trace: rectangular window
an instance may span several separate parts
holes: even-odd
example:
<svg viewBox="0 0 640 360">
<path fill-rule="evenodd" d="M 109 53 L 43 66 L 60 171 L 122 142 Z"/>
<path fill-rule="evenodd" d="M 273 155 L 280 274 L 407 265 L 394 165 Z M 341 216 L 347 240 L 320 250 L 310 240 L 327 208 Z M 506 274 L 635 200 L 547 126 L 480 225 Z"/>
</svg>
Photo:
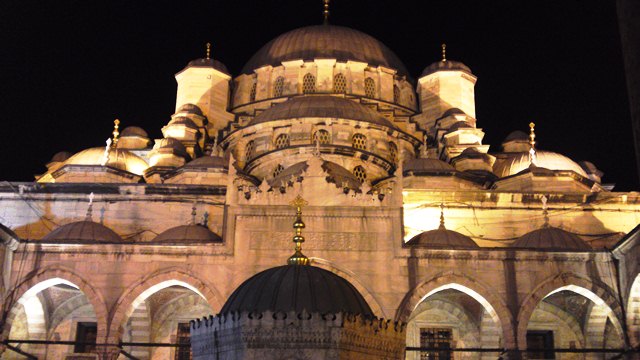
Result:
<svg viewBox="0 0 640 360">
<path fill-rule="evenodd" d="M 451 329 L 435 328 L 422 328 L 420 331 L 420 346 L 423 348 L 431 348 L 435 350 L 431 351 L 422 351 L 420 354 L 420 360 L 432 360 L 436 359 L 441 360 L 453 360 L 453 353 L 447 350 L 451 349 L 453 338 Z M 443 349 L 440 351 L 434 349 L 436 349 Z"/>
<path fill-rule="evenodd" d="M 191 360 L 192 358 L 190 343 L 190 323 L 178 323 L 177 332 L 177 343 L 183 345 L 190 345 L 188 346 L 182 346 L 178 347 L 175 353 L 175 360 Z"/>
<path fill-rule="evenodd" d="M 527 349 L 532 351 L 527 351 L 527 359 L 555 359 L 555 354 L 552 350 L 554 347 L 554 342 L 553 331 L 544 330 L 542 331 L 527 331 L 526 339 L 527 341 Z"/>
<path fill-rule="evenodd" d="M 96 348 L 97 330 L 97 324 L 94 322 L 78 322 L 77 325 L 75 344 L 74 349 L 74 353 L 95 353 Z"/>
</svg>

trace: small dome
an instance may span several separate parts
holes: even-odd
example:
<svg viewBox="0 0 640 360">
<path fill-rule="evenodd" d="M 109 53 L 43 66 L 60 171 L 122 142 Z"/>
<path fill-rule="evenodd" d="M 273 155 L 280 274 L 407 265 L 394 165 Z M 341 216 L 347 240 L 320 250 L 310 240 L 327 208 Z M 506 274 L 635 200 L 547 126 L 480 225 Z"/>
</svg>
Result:
<svg viewBox="0 0 640 360">
<path fill-rule="evenodd" d="M 106 166 L 124 170 L 137 175 L 141 175 L 148 166 L 145 160 L 138 156 L 126 150 L 114 148 L 110 148 L 108 154 L 109 158 Z M 86 149 L 70 157 L 65 163 L 67 165 L 101 165 L 104 159 L 105 147 L 96 147 L 94 148 Z"/>
<path fill-rule="evenodd" d="M 215 156 L 202 156 L 191 161 L 184 165 L 184 167 L 189 168 L 227 168 L 227 162 L 223 157 Z"/>
<path fill-rule="evenodd" d="M 315 96 L 310 95 L 306 96 L 296 97 L 274 106 L 261 113 L 249 122 L 248 126 L 254 125 L 271 121 L 298 118 L 309 118 L 313 117 L 322 118 L 334 118 L 363 121 L 391 128 L 396 128 L 392 123 L 377 112 L 362 105 L 354 101 L 332 96 Z"/>
<path fill-rule="evenodd" d="M 587 251 L 592 250 L 591 246 L 576 235 L 555 227 L 545 227 L 530 232 L 517 239 L 510 247 L 521 248 L 558 250 L 581 251 Z"/>
<path fill-rule="evenodd" d="M 466 115 L 466 113 L 462 110 L 458 108 L 450 108 L 443 113 L 441 117 L 443 118 L 454 115 Z"/>
<path fill-rule="evenodd" d="M 423 232 L 415 236 L 408 241 L 405 245 L 416 247 L 452 249 L 468 249 L 479 248 L 479 246 L 469 237 L 457 232 L 445 228 L 441 225 L 438 229 Z"/>
<path fill-rule="evenodd" d="M 154 149 L 173 149 L 179 152 L 186 153 L 186 149 L 182 143 L 178 140 L 174 138 L 165 138 L 157 140 L 154 146 Z"/>
<path fill-rule="evenodd" d="M 321 167 L 328 174 L 327 181 L 333 183 L 338 187 L 343 187 L 344 184 L 351 189 L 359 189 L 362 183 L 349 171 L 343 167 L 335 163 L 324 160 L 323 159 Z M 301 175 L 309 166 L 306 160 L 290 166 L 284 170 L 276 177 L 269 181 L 270 186 L 275 187 L 283 186 L 293 177 L 295 178 Z"/>
<path fill-rule="evenodd" d="M 112 230 L 101 224 L 91 221 L 79 221 L 60 226 L 42 238 L 42 241 L 79 242 L 113 243 L 120 243 L 123 241 L 121 237 Z"/>
<path fill-rule="evenodd" d="M 181 116 L 176 117 L 172 118 L 168 124 L 168 126 L 177 125 L 182 125 L 188 128 L 194 129 L 198 129 L 197 125 L 190 119 L 187 117 Z"/>
<path fill-rule="evenodd" d="M 408 75 L 405 66 L 393 52 L 383 44 L 374 38 L 362 32 L 346 27 L 331 25 L 319 25 L 299 28 L 280 35 L 262 47 L 247 63 L 241 72 L 245 74 L 251 74 L 254 70 L 266 65 L 279 66 L 285 61 L 296 60 L 335 59 L 340 62 L 353 61 L 360 61 L 376 67 L 380 65 L 397 70 L 399 75 Z"/>
<path fill-rule="evenodd" d="M 173 227 L 159 234 L 152 242 L 164 242 L 187 243 L 192 243 L 196 242 L 201 243 L 207 243 L 211 242 L 218 243 L 222 243 L 222 238 L 203 225 L 183 225 L 181 226 Z"/>
<path fill-rule="evenodd" d="M 467 128 L 475 129 L 474 128 L 470 123 L 469 123 L 465 121 L 459 121 L 455 123 L 448 129 L 447 133 L 451 133 L 460 129 Z"/>
<path fill-rule="evenodd" d="M 451 165 L 443 161 L 438 159 L 426 158 L 418 158 L 416 159 L 411 159 L 406 161 L 403 166 L 403 172 L 413 172 L 414 174 L 425 173 L 451 173 L 455 172 L 455 168 Z"/>
<path fill-rule="evenodd" d="M 135 126 L 128 126 L 121 131 L 120 137 L 135 137 L 148 138 L 148 136 L 147 132 L 143 129 L 139 127 Z"/>
<path fill-rule="evenodd" d="M 72 155 L 70 152 L 66 151 L 60 151 L 54 155 L 50 161 L 51 162 L 63 162 L 69 159 Z"/>
<path fill-rule="evenodd" d="M 217 60 L 212 59 L 200 58 L 201 59 L 196 59 L 189 62 L 185 68 L 196 67 L 210 67 L 228 75 L 230 74 L 226 66 L 221 62 Z"/>
<path fill-rule="evenodd" d="M 518 130 L 512 132 L 503 140 L 502 144 L 512 141 L 529 141 L 529 134 L 528 136 L 525 132 Z"/>
<path fill-rule="evenodd" d="M 175 114 L 185 112 L 183 113 L 193 114 L 201 116 L 205 116 L 204 115 L 201 109 L 196 105 L 190 103 L 186 103 L 186 104 L 181 105 L 176 112 L 177 113 Z"/>
<path fill-rule="evenodd" d="M 372 310 L 357 289 L 345 279 L 329 271 L 314 266 L 300 265 L 286 265 L 268 269 L 257 274 L 247 280 L 234 291 L 220 311 L 222 314 L 232 312 L 262 312 L 266 311 L 277 312 L 288 312 L 292 311 L 324 314 L 342 312 L 374 317 Z"/>
<path fill-rule="evenodd" d="M 468 75 L 473 75 L 470 68 L 461 62 L 449 60 L 441 61 L 435 62 L 425 68 L 421 75 L 423 77 L 439 71 L 460 71 L 470 74 Z"/>
<path fill-rule="evenodd" d="M 563 170 L 572 171 L 584 177 L 588 177 L 586 173 L 579 165 L 569 158 L 563 155 L 553 152 L 536 150 L 536 167 L 551 170 Z M 495 174 L 500 178 L 516 174 L 528 169 L 531 165 L 529 152 L 522 152 L 520 153 L 515 153 L 500 157 L 496 161 L 493 168 Z"/>
</svg>

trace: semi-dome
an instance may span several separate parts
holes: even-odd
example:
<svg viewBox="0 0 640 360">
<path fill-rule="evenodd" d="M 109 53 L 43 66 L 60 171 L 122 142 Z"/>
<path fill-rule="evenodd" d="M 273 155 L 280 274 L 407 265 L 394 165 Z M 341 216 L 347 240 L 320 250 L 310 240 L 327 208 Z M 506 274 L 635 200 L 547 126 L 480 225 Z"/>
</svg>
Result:
<svg viewBox="0 0 640 360">
<path fill-rule="evenodd" d="M 148 135 L 146 131 L 140 127 L 136 126 L 129 126 L 125 128 L 124 128 L 120 134 L 120 137 L 135 137 L 148 138 Z"/>
<path fill-rule="evenodd" d="M 592 249 L 590 245 L 576 235 L 561 229 L 554 227 L 543 227 L 543 228 L 532 231 L 517 239 L 510 247 L 537 249 L 559 250 L 580 251 L 588 251 Z"/>
<path fill-rule="evenodd" d="M 584 177 L 588 177 L 586 173 L 579 165 L 569 158 L 563 155 L 553 152 L 536 150 L 536 161 L 535 166 L 539 168 L 543 168 L 551 170 L 563 170 L 572 171 Z M 506 156 L 499 156 L 496 161 L 493 168 L 495 174 L 499 177 L 504 177 L 517 174 L 529 168 L 531 164 L 530 156 L 528 152 L 522 152 L 513 154 Z"/>
<path fill-rule="evenodd" d="M 479 246 L 469 237 L 455 231 L 449 230 L 442 226 L 437 229 L 423 232 L 410 239 L 406 244 L 409 246 L 431 248 L 454 249 L 468 249 L 479 248 Z"/>
<path fill-rule="evenodd" d="M 248 74 L 265 65 L 280 66 L 283 61 L 325 59 L 335 59 L 341 62 L 352 61 L 358 61 L 367 63 L 373 66 L 383 66 L 397 70 L 399 75 L 408 75 L 406 68 L 400 60 L 392 51 L 379 41 L 369 35 L 353 29 L 345 27 L 325 24 L 326 25 L 309 26 L 296 29 L 280 35 L 262 47 L 245 65 L 242 72 Z"/>
<path fill-rule="evenodd" d="M 218 243 L 222 243 L 222 238 L 203 225 L 195 224 L 190 225 L 183 225 L 171 228 L 159 234 L 152 242 L 164 242 L 187 243 L 211 243 L 209 242 Z"/>
<path fill-rule="evenodd" d="M 421 75 L 423 77 L 439 71 L 461 71 L 473 75 L 473 74 L 470 68 L 461 62 L 449 60 L 444 61 L 438 61 L 431 64 L 424 69 Z"/>
<path fill-rule="evenodd" d="M 322 314 L 343 312 L 373 317 L 374 313 L 358 290 L 345 279 L 329 271 L 314 266 L 300 265 L 287 265 L 268 269 L 257 274 L 247 280 L 234 291 L 220 311 L 223 314 L 231 312 L 288 312 L 293 311 L 299 313 L 303 311 Z"/>
<path fill-rule="evenodd" d="M 124 149 L 110 148 L 108 152 L 108 159 L 106 166 L 124 170 L 137 175 L 142 175 L 144 170 L 148 168 L 148 165 L 144 159 Z M 104 162 L 105 147 L 95 147 L 87 149 L 75 154 L 66 161 L 64 165 L 100 165 Z"/>
<path fill-rule="evenodd" d="M 367 122 L 391 128 L 396 128 L 390 121 L 375 111 L 364 106 L 357 102 L 350 100 L 333 96 L 322 96 L 308 95 L 293 98 L 270 108 L 261 113 L 249 122 L 248 126 L 254 125 L 271 121 L 298 118 L 307 118 L 311 117 L 324 118 L 334 118 L 354 120 Z"/>
<path fill-rule="evenodd" d="M 101 224 L 91 221 L 83 221 L 73 222 L 59 227 L 54 230 L 42 238 L 42 241 L 65 242 L 117 243 L 122 242 L 122 238 L 111 229 Z"/>
</svg>

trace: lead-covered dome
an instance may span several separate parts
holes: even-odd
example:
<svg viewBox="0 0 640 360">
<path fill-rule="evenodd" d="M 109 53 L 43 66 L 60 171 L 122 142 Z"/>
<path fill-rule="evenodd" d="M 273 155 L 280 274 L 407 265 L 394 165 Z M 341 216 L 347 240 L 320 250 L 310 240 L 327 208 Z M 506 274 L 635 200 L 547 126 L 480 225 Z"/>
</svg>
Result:
<svg viewBox="0 0 640 360">
<path fill-rule="evenodd" d="M 121 149 L 111 147 L 108 151 L 108 158 L 105 164 L 107 166 L 126 171 L 140 176 L 148 166 L 145 160 L 131 152 Z M 77 153 L 65 161 L 65 165 L 101 165 L 105 160 L 105 147 L 93 147 Z"/>
<path fill-rule="evenodd" d="M 373 312 L 358 290 L 345 279 L 329 271 L 314 266 L 298 265 L 286 265 L 268 269 L 257 274 L 247 280 L 234 291 L 220 311 L 222 314 L 232 312 L 287 312 L 294 311 L 298 313 L 305 311 L 309 313 L 337 313 L 342 312 L 374 317 Z"/>
<path fill-rule="evenodd" d="M 335 118 L 362 121 L 391 128 L 396 128 L 390 121 L 377 112 L 362 105 L 354 101 L 333 96 L 323 95 L 319 96 L 313 95 L 296 97 L 272 107 L 259 114 L 249 122 L 248 126 L 254 125 L 271 121 L 299 118 Z"/>
<path fill-rule="evenodd" d="M 183 225 L 171 228 L 159 234 L 153 241 L 154 242 L 189 243 L 222 243 L 222 238 L 205 226 L 197 224 L 193 224 L 191 225 Z"/>
<path fill-rule="evenodd" d="M 118 243 L 122 242 L 122 238 L 112 230 L 101 224 L 91 221 L 76 221 L 57 228 L 42 238 L 42 241 L 64 242 L 97 243 Z"/>
<path fill-rule="evenodd" d="M 452 249 L 476 249 L 480 247 L 469 237 L 455 231 L 449 230 L 442 226 L 437 229 L 423 232 L 410 239 L 407 243 L 408 246 L 431 248 Z"/>
<path fill-rule="evenodd" d="M 283 61 L 297 60 L 330 59 L 335 59 L 342 62 L 350 61 L 358 61 L 367 63 L 374 66 L 383 66 L 397 70 L 399 75 L 408 75 L 406 68 L 400 60 L 392 51 L 379 41 L 369 35 L 353 29 L 345 27 L 325 24 L 326 25 L 309 26 L 296 29 L 280 35 L 262 47 L 245 65 L 242 72 L 248 74 L 265 65 L 280 66 Z"/>
<path fill-rule="evenodd" d="M 566 156 L 553 152 L 536 150 L 536 159 L 535 166 L 539 168 L 543 168 L 551 170 L 563 170 L 572 171 L 584 177 L 588 176 L 582 167 Z M 517 174 L 529 168 L 531 164 L 530 154 L 527 152 L 508 154 L 504 156 L 498 156 L 493 168 L 495 174 L 499 177 L 504 177 Z"/>
<path fill-rule="evenodd" d="M 529 232 L 518 239 L 510 246 L 518 248 L 524 248 L 546 250 L 587 251 L 592 250 L 590 245 L 576 235 L 555 227 L 545 227 Z"/>
</svg>

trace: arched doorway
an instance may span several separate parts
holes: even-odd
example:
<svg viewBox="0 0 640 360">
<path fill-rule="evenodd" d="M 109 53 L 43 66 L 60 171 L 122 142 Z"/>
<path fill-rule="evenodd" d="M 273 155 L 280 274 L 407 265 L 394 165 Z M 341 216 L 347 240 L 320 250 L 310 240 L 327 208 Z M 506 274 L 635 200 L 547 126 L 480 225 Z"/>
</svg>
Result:
<svg viewBox="0 0 640 360">
<path fill-rule="evenodd" d="M 629 296 L 627 306 L 627 322 L 629 330 L 629 336 L 631 344 L 634 348 L 640 346 L 640 274 L 638 274 L 633 282 L 629 292 Z"/>
<path fill-rule="evenodd" d="M 451 283 L 436 288 L 425 294 L 415 307 L 408 318 L 407 333 L 407 346 L 411 347 L 450 348 L 498 348 L 502 346 L 502 331 L 499 319 L 492 305 L 483 297 L 471 288 L 455 283 Z M 490 353 L 456 352 L 454 357 L 451 352 L 443 351 L 407 352 L 407 359 L 459 359 L 467 359 L 496 358 L 498 354 Z"/>
<path fill-rule="evenodd" d="M 91 356 L 96 353 L 96 342 L 98 334 L 98 321 L 94 307 L 85 293 L 74 283 L 62 278 L 52 278 L 36 283 L 23 293 L 12 308 L 10 314 L 9 340 L 18 340 L 76 341 L 76 345 L 12 344 L 15 346 L 42 359 L 64 359 L 85 354 Z M 21 359 L 25 357 L 9 350 L 2 355 L 6 359 Z"/>
</svg>

